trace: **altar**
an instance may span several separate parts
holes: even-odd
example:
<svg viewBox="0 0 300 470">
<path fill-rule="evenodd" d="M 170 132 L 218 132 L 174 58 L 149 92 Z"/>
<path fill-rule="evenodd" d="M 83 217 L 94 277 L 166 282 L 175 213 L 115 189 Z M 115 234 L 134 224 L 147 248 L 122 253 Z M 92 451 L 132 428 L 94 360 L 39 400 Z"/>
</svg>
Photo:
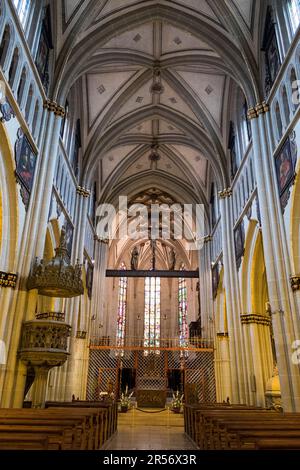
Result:
<svg viewBox="0 0 300 470">
<path fill-rule="evenodd" d="M 137 407 L 140 408 L 165 408 L 167 394 L 166 390 L 137 390 L 136 393 Z"/>
<path fill-rule="evenodd" d="M 214 357 L 213 349 L 195 347 L 188 351 L 188 355 L 183 356 L 181 348 L 160 348 L 158 353 L 149 354 L 148 350 L 144 350 L 138 347 L 127 348 L 122 355 L 116 355 L 116 349 L 111 349 L 107 346 L 90 346 L 87 391 L 87 400 L 93 400 L 98 399 L 100 393 L 107 390 L 108 381 L 113 382 L 115 396 L 119 397 L 121 393 L 127 386 L 135 399 L 139 408 L 165 408 L 168 394 L 172 396 L 177 390 L 183 390 L 187 403 L 208 402 L 216 402 L 215 390 Z"/>
</svg>

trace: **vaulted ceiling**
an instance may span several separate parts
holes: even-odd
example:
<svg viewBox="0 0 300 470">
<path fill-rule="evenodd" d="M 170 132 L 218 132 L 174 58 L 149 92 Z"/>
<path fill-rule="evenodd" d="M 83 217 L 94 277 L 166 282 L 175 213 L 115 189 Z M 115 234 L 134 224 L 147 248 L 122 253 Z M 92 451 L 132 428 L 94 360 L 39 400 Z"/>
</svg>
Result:
<svg viewBox="0 0 300 470">
<path fill-rule="evenodd" d="M 199 202 L 208 203 L 212 173 L 220 185 L 228 184 L 227 143 L 231 85 L 234 81 L 242 88 L 249 102 L 259 96 L 258 62 L 259 54 L 258 42 L 259 19 L 261 2 L 253 0 L 179 0 L 175 1 L 97 0 L 61 0 L 56 2 L 56 86 L 52 94 L 59 100 L 65 99 L 71 86 L 79 83 L 82 94 L 84 171 L 82 180 L 89 181 L 97 175 L 101 197 L 107 200 L 121 191 L 132 195 L 143 187 L 160 186 L 160 190 L 172 190 Z M 157 157 L 152 158 L 154 147 Z"/>
</svg>

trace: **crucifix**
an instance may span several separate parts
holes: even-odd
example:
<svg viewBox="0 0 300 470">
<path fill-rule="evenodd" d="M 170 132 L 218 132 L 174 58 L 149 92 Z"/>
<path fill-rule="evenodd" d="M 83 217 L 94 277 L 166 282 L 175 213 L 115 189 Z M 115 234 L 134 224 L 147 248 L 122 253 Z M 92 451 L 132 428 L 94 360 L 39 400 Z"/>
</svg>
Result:
<svg viewBox="0 0 300 470">
<path fill-rule="evenodd" d="M 117 277 L 115 278 L 124 277 L 137 277 L 144 278 L 149 277 L 172 278 L 183 278 L 183 270 L 175 270 L 173 265 L 170 267 L 174 269 L 162 270 L 156 270 L 156 239 L 151 239 L 150 244 L 152 253 L 151 260 L 151 268 L 147 270 L 134 269 L 128 270 L 124 269 L 120 270 L 108 269 L 106 271 L 106 277 Z M 184 271 L 184 278 L 194 278 L 199 279 L 199 269 L 191 271 Z"/>
</svg>

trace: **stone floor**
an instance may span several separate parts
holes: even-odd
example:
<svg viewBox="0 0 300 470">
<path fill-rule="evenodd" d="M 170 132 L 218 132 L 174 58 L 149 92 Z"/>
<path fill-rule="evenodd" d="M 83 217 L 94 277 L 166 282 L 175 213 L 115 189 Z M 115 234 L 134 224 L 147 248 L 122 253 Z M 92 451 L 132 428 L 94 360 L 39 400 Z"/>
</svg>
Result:
<svg viewBox="0 0 300 470">
<path fill-rule="evenodd" d="M 185 436 L 183 425 L 183 416 L 174 414 L 168 410 L 159 413 L 149 412 L 144 412 L 136 410 L 131 410 L 125 414 L 119 413 L 118 432 L 109 442 L 105 449 L 110 450 L 192 450 L 196 448 L 191 441 Z"/>
</svg>

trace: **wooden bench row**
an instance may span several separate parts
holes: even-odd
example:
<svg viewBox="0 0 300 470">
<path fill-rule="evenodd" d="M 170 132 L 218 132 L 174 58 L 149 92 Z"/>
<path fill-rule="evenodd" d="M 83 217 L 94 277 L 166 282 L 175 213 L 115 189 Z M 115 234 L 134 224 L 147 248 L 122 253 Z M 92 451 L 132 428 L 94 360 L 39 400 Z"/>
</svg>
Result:
<svg viewBox="0 0 300 470">
<path fill-rule="evenodd" d="M 245 449 L 249 450 L 254 449 L 300 449 L 300 414 L 296 413 L 282 413 L 241 405 L 230 405 L 216 404 L 212 405 L 204 404 L 198 405 L 186 405 L 184 410 L 185 422 L 185 431 L 200 449 Z"/>
<path fill-rule="evenodd" d="M 63 403 L 43 409 L 0 409 L 0 450 L 24 449 L 39 450 L 95 450 L 100 449 L 107 440 L 113 435 L 117 428 L 117 406 L 115 403 L 109 404 L 96 403 L 82 402 L 80 404 L 76 402 L 76 406 L 70 403 Z"/>
<path fill-rule="evenodd" d="M 46 409 L 51 409 L 66 408 L 71 409 L 80 409 L 83 407 L 91 409 L 98 409 L 105 410 L 106 412 L 104 417 L 105 423 L 103 430 L 103 434 L 104 441 L 108 440 L 117 430 L 118 412 L 118 406 L 116 402 L 109 403 L 94 401 L 96 402 L 89 401 L 85 401 L 77 400 L 70 402 L 58 402 L 48 401 L 45 405 Z"/>
</svg>

